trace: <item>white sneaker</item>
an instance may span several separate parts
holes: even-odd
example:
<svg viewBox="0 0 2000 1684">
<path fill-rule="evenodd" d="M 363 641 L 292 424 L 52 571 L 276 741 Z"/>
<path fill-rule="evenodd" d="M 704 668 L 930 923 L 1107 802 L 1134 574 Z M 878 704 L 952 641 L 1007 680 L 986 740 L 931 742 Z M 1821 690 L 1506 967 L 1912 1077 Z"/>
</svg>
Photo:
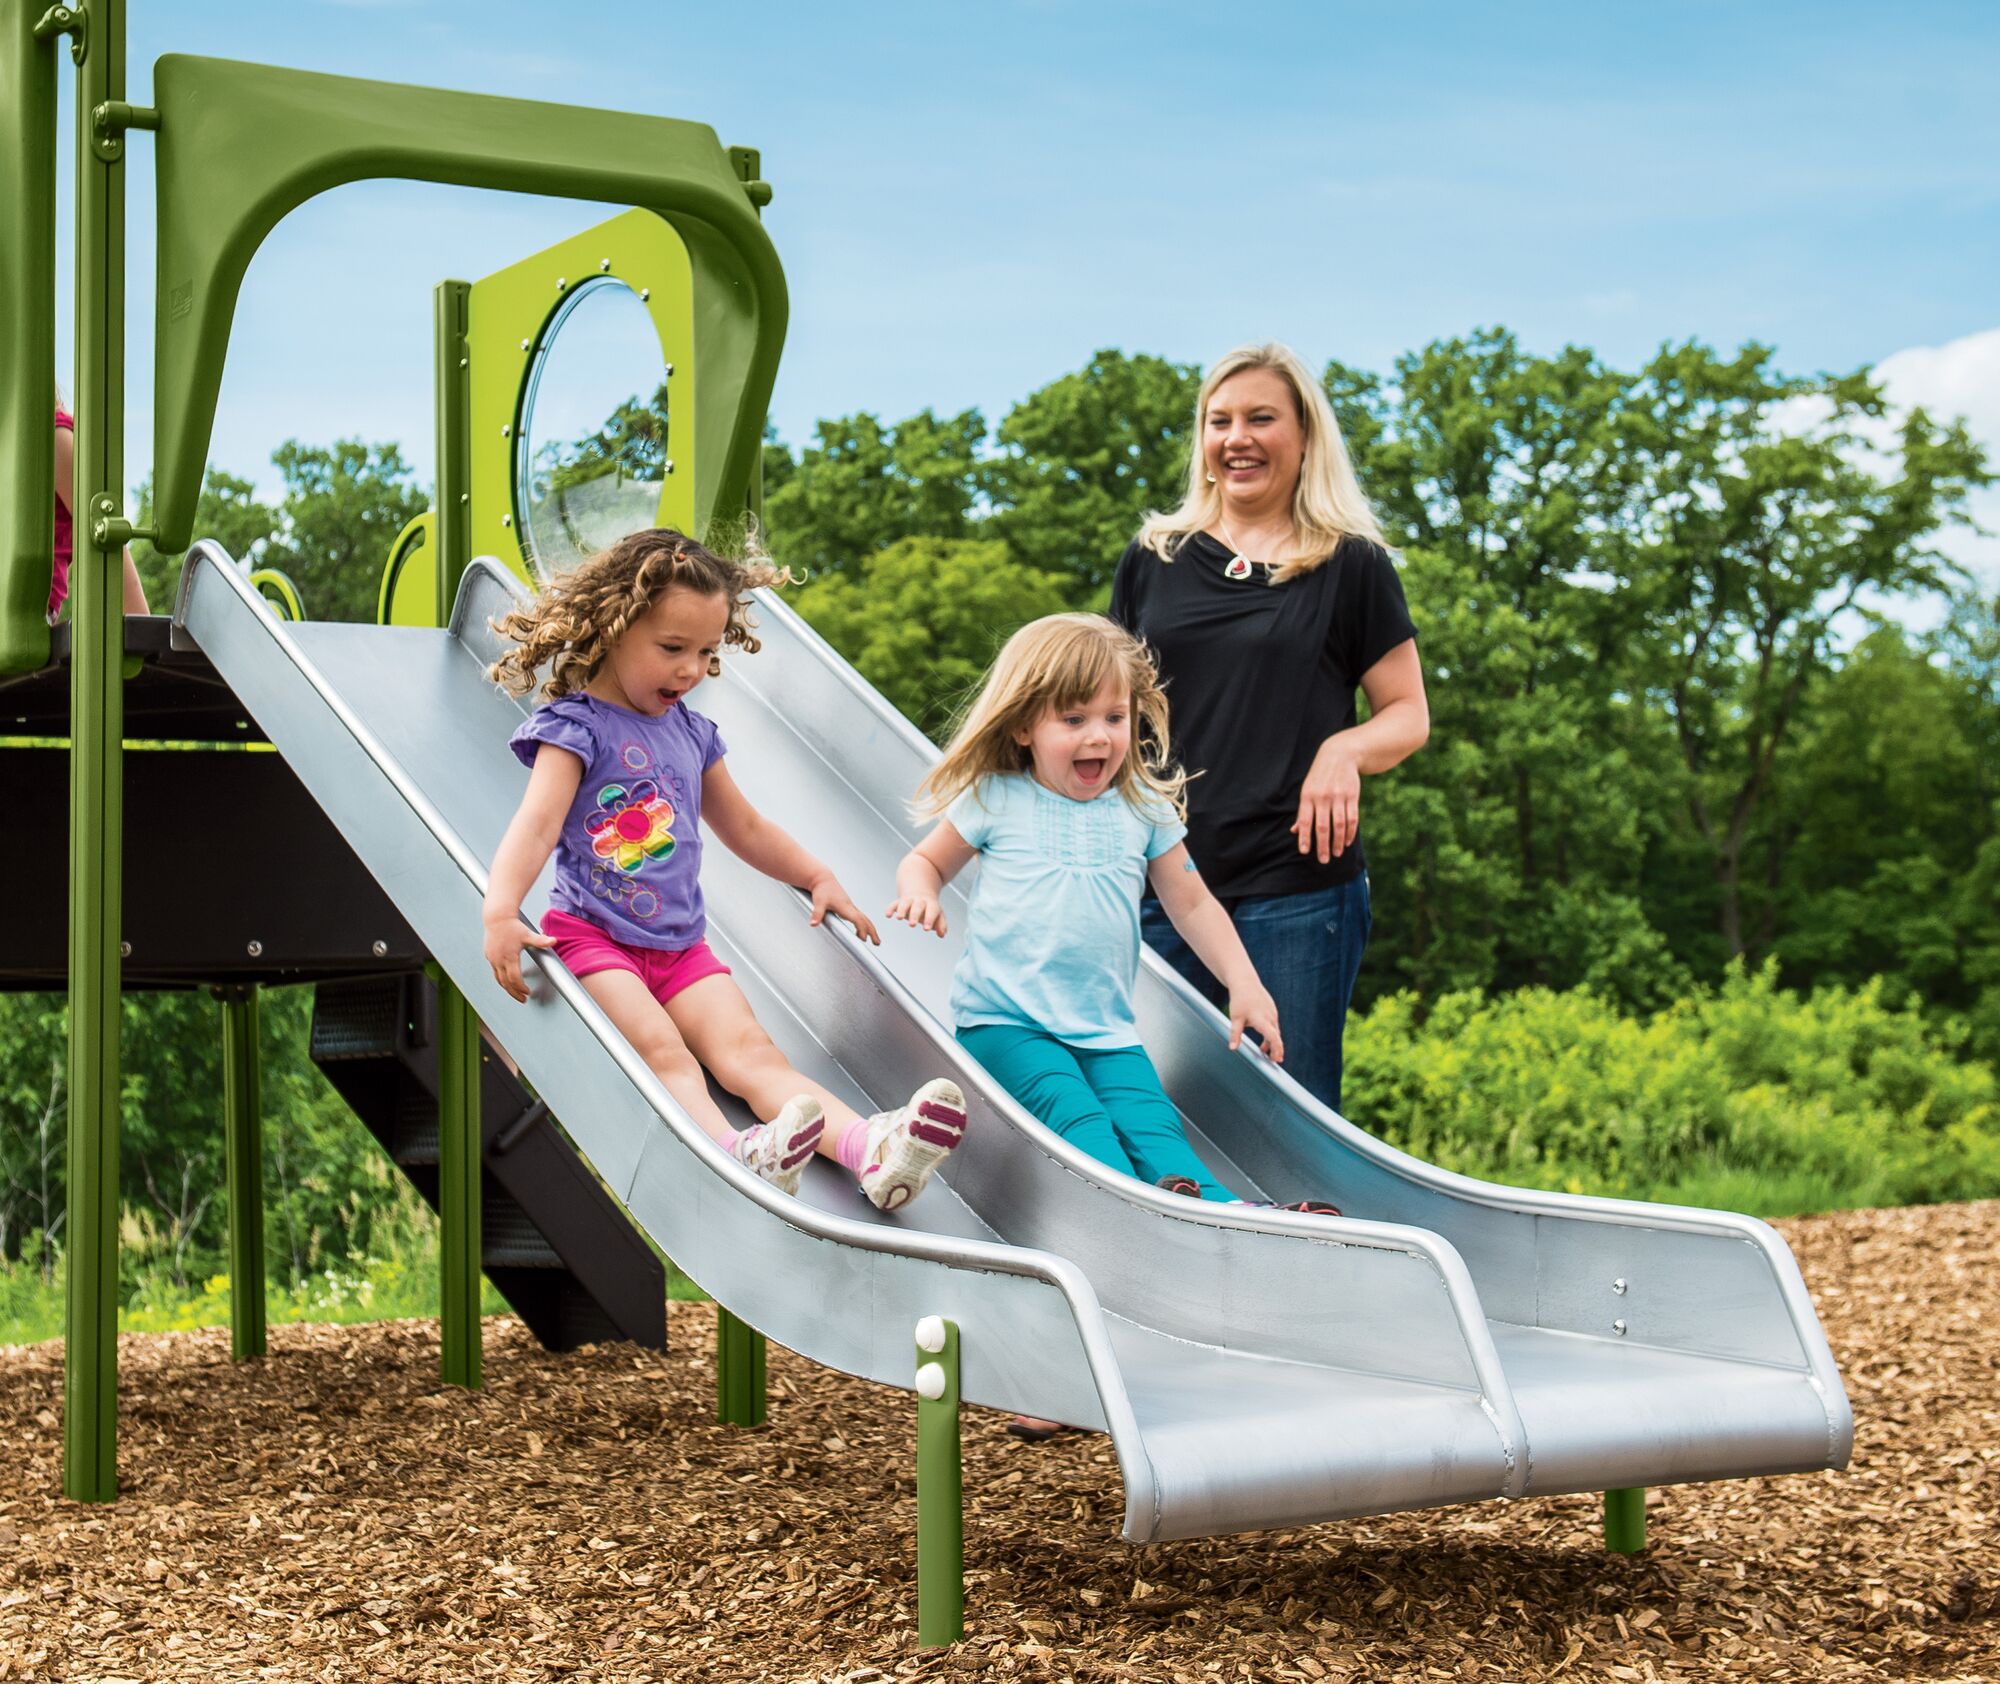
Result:
<svg viewBox="0 0 2000 1684">
<path fill-rule="evenodd" d="M 966 1120 L 962 1091 L 950 1080 L 936 1079 L 919 1088 L 904 1107 L 869 1118 L 859 1182 L 868 1199 L 880 1210 L 896 1211 L 920 1193 L 938 1165 L 962 1141 Z"/>
<path fill-rule="evenodd" d="M 788 1196 L 797 1194 L 805 1167 L 815 1153 L 824 1128 L 824 1117 L 819 1101 L 803 1094 L 787 1102 L 776 1118 L 741 1132 L 732 1150 L 734 1158 Z"/>
</svg>

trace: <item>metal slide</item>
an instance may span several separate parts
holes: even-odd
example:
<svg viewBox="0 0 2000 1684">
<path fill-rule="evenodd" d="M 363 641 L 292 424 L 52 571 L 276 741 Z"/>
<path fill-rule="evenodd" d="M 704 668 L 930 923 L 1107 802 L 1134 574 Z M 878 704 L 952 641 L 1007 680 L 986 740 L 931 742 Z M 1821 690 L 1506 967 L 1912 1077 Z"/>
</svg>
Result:
<svg viewBox="0 0 2000 1684">
<path fill-rule="evenodd" d="M 504 742 L 523 711 L 482 677 L 496 646 L 486 624 L 520 588 L 497 565 L 473 564 L 448 631 L 278 621 L 218 547 L 203 543 L 188 558 L 178 617 L 528 1076 L 615 1194 L 675 1261 L 734 1313 L 816 1362 L 903 1387 L 911 1384 L 913 1324 L 933 1313 L 959 1322 L 964 1398 L 1109 1430 L 1126 1487 L 1124 1536 L 1141 1543 L 1501 1496 L 1606 1489 L 1844 1465 L 1852 1439 L 1847 1398 L 1793 1259 L 1769 1227 L 1741 1216 L 1502 1189 L 1441 1172 L 1395 1151 L 1317 1105 L 1256 1053 L 1229 1054 L 1208 1006 L 1149 957 L 1140 987 L 1141 1028 L 1198 1147 L 1222 1179 L 1247 1196 L 1327 1195 L 1351 1214 L 1338 1220 L 1218 1207 L 1160 1193 L 1102 1169 L 1029 1119 L 954 1045 L 943 1016 L 955 943 L 896 926 L 871 950 L 844 929 L 809 930 L 802 899 L 712 845 L 703 858 L 712 940 L 788 1057 L 864 1111 L 899 1102 L 925 1078 L 948 1073 L 966 1088 L 972 1123 L 944 1176 L 907 1212 L 882 1218 L 832 1166 L 817 1163 L 797 1201 L 771 1191 L 705 1139 L 561 966 L 547 965 L 528 1006 L 505 998 L 482 962 L 479 911 L 487 863 L 526 781 Z M 902 807 L 933 751 L 781 602 L 759 607 L 761 654 L 734 654 L 697 704 L 720 724 L 738 781 L 754 802 L 827 860 L 865 907 L 888 904 L 894 865 L 916 832 Z"/>
</svg>

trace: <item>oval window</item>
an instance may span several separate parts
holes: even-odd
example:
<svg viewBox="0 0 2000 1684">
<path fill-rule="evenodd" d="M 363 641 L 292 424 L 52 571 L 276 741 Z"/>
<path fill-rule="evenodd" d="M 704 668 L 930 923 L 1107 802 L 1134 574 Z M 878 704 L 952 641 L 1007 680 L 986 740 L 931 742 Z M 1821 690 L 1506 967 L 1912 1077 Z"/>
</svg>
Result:
<svg viewBox="0 0 2000 1684">
<path fill-rule="evenodd" d="M 597 277 L 578 286 L 548 319 L 530 366 L 522 407 L 515 478 L 515 514 L 529 562 L 544 582 L 630 533 L 657 524 L 668 459 L 668 376 L 652 317 L 635 293 L 612 277 Z"/>
</svg>

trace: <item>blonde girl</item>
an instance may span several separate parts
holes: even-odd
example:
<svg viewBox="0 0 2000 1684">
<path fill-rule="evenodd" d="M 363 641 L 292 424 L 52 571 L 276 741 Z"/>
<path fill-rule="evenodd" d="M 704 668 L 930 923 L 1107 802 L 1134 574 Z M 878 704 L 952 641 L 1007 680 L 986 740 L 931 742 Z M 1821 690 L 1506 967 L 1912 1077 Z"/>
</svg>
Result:
<svg viewBox="0 0 2000 1684">
<path fill-rule="evenodd" d="M 55 499 L 51 583 L 46 615 L 53 626 L 69 593 L 74 537 L 74 417 L 67 411 L 59 383 L 54 388 L 55 468 L 54 479 Z M 142 582 L 128 546 L 123 555 L 123 608 L 127 615 L 146 615 L 149 609 Z"/>
<path fill-rule="evenodd" d="M 527 791 L 496 852 L 483 911 L 486 957 L 501 988 L 525 1002 L 521 950 L 553 948 L 692 1118 L 734 1157 L 783 1191 L 794 1193 L 814 1152 L 842 1163 L 876 1207 L 892 1211 L 913 1199 L 964 1132 L 963 1097 L 949 1080 L 926 1082 L 903 1107 L 864 1118 L 792 1067 L 756 1020 L 740 988 L 705 941 L 700 822 L 754 868 L 810 894 L 813 927 L 831 912 L 873 943 L 880 937 L 827 867 L 753 807 L 730 774 L 717 726 L 686 704 L 702 679 L 719 674 L 721 648 L 759 649 L 748 614 L 748 591 L 789 578 L 764 564 L 725 559 L 674 530 L 639 531 L 567 573 L 495 628 L 518 643 L 490 671 L 515 696 L 537 691 L 548 699 L 512 735 L 511 749 L 531 769 Z M 556 884 L 539 934 L 522 921 L 520 904 L 553 852 Z M 708 1092 L 703 1067 L 763 1121 L 741 1133 L 730 1128 Z"/>
<path fill-rule="evenodd" d="M 944 935 L 941 889 L 977 856 L 982 860 L 950 1001 L 957 1038 L 1027 1110 L 1073 1145 L 1114 1169 L 1173 1191 L 1219 1201 L 1232 1200 L 1193 1152 L 1137 1032 L 1132 1002 L 1139 957 L 1140 888 L 1148 882 L 1191 945 L 1228 985 L 1229 1045 L 1253 1029 L 1273 1060 L 1284 1058 L 1277 1012 L 1226 915 L 1202 882 L 1184 843 L 1182 776 L 1172 769 L 1166 701 L 1149 657 L 1137 640 L 1101 615 L 1061 613 L 1025 625 L 1003 648 L 943 756 L 919 790 L 919 805 L 939 822 L 899 865 L 892 918 Z"/>
</svg>

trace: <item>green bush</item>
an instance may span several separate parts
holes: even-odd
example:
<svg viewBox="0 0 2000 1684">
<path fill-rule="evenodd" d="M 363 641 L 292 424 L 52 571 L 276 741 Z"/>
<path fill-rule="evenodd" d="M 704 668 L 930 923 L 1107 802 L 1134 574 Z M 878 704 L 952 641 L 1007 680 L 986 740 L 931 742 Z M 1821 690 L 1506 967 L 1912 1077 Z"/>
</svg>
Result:
<svg viewBox="0 0 2000 1684">
<path fill-rule="evenodd" d="M 1963 1057 L 1962 1035 L 1909 1008 L 1888 1009 L 1880 985 L 1823 988 L 1804 998 L 1781 990 L 1770 966 L 1752 974 L 1736 967 L 1718 990 L 1700 992 L 1648 1017 L 1626 1017 L 1593 993 L 1525 990 L 1496 998 L 1475 990 L 1441 996 L 1426 1016 L 1409 993 L 1387 998 L 1348 1025 L 1343 1103 L 1354 1120 L 1412 1154 L 1468 1175 L 1519 1185 L 1741 1209 L 1756 1215 L 1990 1197 L 2000 1193 L 2000 1092 L 1992 1065 Z"/>
</svg>

